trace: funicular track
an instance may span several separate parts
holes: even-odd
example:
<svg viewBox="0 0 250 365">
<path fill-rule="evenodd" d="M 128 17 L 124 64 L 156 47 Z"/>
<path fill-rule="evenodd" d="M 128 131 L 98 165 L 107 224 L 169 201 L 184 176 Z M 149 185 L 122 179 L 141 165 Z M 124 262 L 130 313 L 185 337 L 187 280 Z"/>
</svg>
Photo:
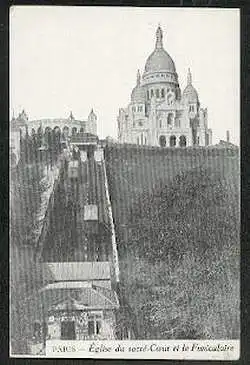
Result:
<svg viewBox="0 0 250 365">
<path fill-rule="evenodd" d="M 59 178 L 55 181 L 55 185 L 52 191 L 44 224 L 38 247 L 39 255 L 42 261 L 47 262 L 53 262 L 57 261 L 66 262 L 76 262 L 96 263 L 109 262 L 111 274 L 111 286 L 117 297 L 119 302 L 119 309 L 115 311 L 116 323 L 116 335 L 117 339 L 137 338 L 138 335 L 135 326 L 130 324 L 123 318 L 133 318 L 133 314 L 127 302 L 120 284 L 119 275 L 119 263 L 115 229 L 104 155 L 102 148 L 98 148 L 97 152 L 88 153 L 88 149 L 77 153 L 73 156 L 68 150 L 66 155 L 61 158 L 60 163 Z M 98 206 L 97 222 L 86 222 L 84 206 Z M 60 217 L 61 222 L 57 222 L 57 216 Z M 60 209 L 60 213 L 58 216 L 58 209 Z"/>
</svg>

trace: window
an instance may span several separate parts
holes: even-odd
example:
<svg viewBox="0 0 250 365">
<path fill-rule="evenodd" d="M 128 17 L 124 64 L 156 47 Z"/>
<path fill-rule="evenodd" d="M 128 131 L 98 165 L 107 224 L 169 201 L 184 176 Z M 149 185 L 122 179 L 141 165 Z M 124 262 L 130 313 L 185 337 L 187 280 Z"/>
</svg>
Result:
<svg viewBox="0 0 250 365">
<path fill-rule="evenodd" d="M 179 128 L 180 126 L 180 121 L 181 120 L 177 119 L 175 121 L 175 127 Z"/>
<path fill-rule="evenodd" d="M 159 127 L 162 128 L 162 120 L 160 118 L 159 123 Z"/>
<path fill-rule="evenodd" d="M 76 338 L 75 326 L 75 322 L 73 321 L 62 321 L 61 324 L 61 339 L 64 340 L 75 340 Z"/>
<path fill-rule="evenodd" d="M 100 313 L 89 313 L 88 318 L 88 334 L 89 336 L 98 335 L 100 332 L 101 327 L 102 323 L 102 314 Z"/>
<path fill-rule="evenodd" d="M 147 90 L 147 97 L 148 101 L 150 97 L 149 93 L 149 90 Z"/>
<path fill-rule="evenodd" d="M 159 98 L 160 97 L 159 90 L 160 89 L 156 89 L 156 98 Z"/>
<path fill-rule="evenodd" d="M 139 126 L 143 126 L 143 121 L 141 120 L 139 120 L 138 124 Z"/>
<path fill-rule="evenodd" d="M 154 95 L 154 92 L 152 88 L 151 90 L 151 97 L 155 96 Z"/>
<path fill-rule="evenodd" d="M 164 98 L 165 96 L 165 90 L 163 89 L 161 89 L 161 97 Z"/>
<path fill-rule="evenodd" d="M 169 126 L 173 124 L 173 114 L 171 113 L 168 114 L 167 122 Z"/>
<path fill-rule="evenodd" d="M 73 136 L 77 134 L 77 129 L 78 128 L 74 127 L 72 129 L 72 134 Z"/>
<path fill-rule="evenodd" d="M 141 144 L 142 146 L 144 141 L 143 134 L 141 134 L 141 135 Z"/>
<path fill-rule="evenodd" d="M 139 137 L 137 137 L 137 145 L 139 145 L 139 144 L 140 140 L 139 142 Z"/>
<path fill-rule="evenodd" d="M 94 220 L 98 220 L 98 209 L 97 205 L 92 204 L 90 205 L 85 205 L 84 208 L 84 219 L 85 221 Z"/>
</svg>

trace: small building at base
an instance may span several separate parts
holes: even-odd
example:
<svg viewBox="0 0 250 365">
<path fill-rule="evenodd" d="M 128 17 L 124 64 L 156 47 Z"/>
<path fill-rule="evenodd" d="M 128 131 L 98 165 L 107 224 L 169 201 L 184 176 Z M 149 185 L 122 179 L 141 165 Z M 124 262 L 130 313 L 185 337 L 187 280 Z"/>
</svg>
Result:
<svg viewBox="0 0 250 365">
<path fill-rule="evenodd" d="M 54 280 L 41 289 L 38 295 L 27 302 L 27 311 L 32 317 L 32 328 L 29 328 L 30 348 L 32 352 L 46 347 L 46 341 L 61 340 L 112 340 L 116 339 L 116 312 L 119 308 L 119 302 L 116 292 L 112 289 L 110 263 L 104 262 L 66 262 L 44 263 L 44 270 L 49 271 Z"/>
</svg>

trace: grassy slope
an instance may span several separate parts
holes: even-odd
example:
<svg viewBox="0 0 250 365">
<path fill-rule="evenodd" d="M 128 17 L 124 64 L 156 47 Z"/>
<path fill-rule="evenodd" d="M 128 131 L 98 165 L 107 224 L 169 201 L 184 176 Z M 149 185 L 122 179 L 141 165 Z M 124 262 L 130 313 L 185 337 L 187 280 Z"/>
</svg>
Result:
<svg viewBox="0 0 250 365">
<path fill-rule="evenodd" d="M 19 165 L 18 169 L 13 171 L 11 175 L 10 185 L 11 197 L 10 203 L 11 213 L 10 248 L 10 266 L 11 310 L 11 349 L 13 354 L 18 354 L 27 353 L 27 335 L 29 335 L 29 329 L 33 324 L 32 312 L 28 313 L 27 298 L 31 296 L 35 298 L 37 291 L 50 279 L 42 270 L 41 263 L 34 260 L 35 250 L 33 236 L 33 232 L 36 227 L 37 212 L 41 202 L 41 195 L 42 189 L 40 182 L 44 174 L 44 164 L 29 164 Z M 32 310 L 36 311 L 35 306 Z"/>
<path fill-rule="evenodd" d="M 126 297 L 137 318 L 137 328 L 142 338 L 237 338 L 239 334 L 239 233 L 238 229 L 239 217 L 239 164 L 237 151 L 215 150 L 186 150 L 181 151 L 161 150 L 148 150 L 148 155 L 144 157 L 142 149 L 127 150 L 126 148 L 111 148 L 108 152 L 109 178 L 112 187 L 111 191 L 119 242 L 120 264 Z M 130 229 L 123 228 L 124 223 L 130 225 Z"/>
</svg>

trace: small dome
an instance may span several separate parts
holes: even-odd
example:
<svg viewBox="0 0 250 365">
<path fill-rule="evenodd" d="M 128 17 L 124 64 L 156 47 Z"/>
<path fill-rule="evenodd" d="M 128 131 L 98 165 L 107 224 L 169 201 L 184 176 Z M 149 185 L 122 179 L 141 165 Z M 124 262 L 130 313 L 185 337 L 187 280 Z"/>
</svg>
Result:
<svg viewBox="0 0 250 365">
<path fill-rule="evenodd" d="M 145 93 L 144 89 L 140 86 L 137 85 L 137 86 L 133 88 L 131 95 L 131 101 L 138 102 L 145 102 Z"/>
<path fill-rule="evenodd" d="M 174 62 L 170 56 L 163 48 L 158 48 L 160 49 L 155 49 L 154 51 L 148 58 L 145 65 L 145 71 L 146 73 L 153 72 L 164 71 L 168 71 L 174 73 L 176 72 L 176 70 Z"/>
<path fill-rule="evenodd" d="M 137 74 L 137 83 L 135 87 L 133 89 L 131 95 L 131 101 L 136 102 L 144 102 L 145 100 L 145 91 L 141 86 L 141 79 L 140 72 L 138 69 Z"/>
<path fill-rule="evenodd" d="M 192 77 L 190 69 L 188 69 L 187 81 L 187 85 L 183 92 L 183 98 L 189 102 L 195 102 L 193 103 L 199 102 L 198 93 L 194 87 L 193 88 L 192 81 Z"/>
<path fill-rule="evenodd" d="M 198 94 L 197 90 L 193 87 L 193 85 L 189 84 L 191 85 L 187 85 L 183 92 L 183 98 L 187 99 L 190 102 L 198 102 L 199 100 Z"/>
</svg>

